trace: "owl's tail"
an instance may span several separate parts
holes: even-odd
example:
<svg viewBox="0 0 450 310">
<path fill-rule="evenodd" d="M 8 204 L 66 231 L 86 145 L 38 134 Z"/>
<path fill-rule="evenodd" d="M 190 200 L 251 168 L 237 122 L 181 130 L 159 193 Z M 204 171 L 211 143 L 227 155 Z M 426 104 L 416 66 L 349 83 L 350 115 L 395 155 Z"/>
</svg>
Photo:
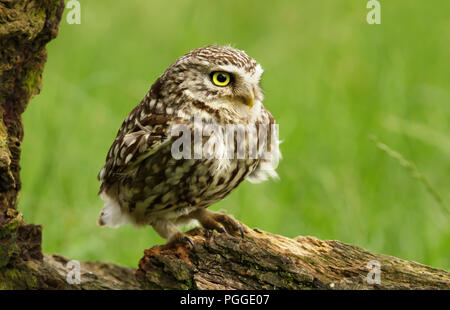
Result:
<svg viewBox="0 0 450 310">
<path fill-rule="evenodd" d="M 118 202 L 109 196 L 105 192 L 101 192 L 100 195 L 101 199 L 105 201 L 105 204 L 100 214 L 98 221 L 98 226 L 107 226 L 112 228 L 116 228 L 125 224 L 129 221 L 129 217 L 123 213 Z"/>
</svg>

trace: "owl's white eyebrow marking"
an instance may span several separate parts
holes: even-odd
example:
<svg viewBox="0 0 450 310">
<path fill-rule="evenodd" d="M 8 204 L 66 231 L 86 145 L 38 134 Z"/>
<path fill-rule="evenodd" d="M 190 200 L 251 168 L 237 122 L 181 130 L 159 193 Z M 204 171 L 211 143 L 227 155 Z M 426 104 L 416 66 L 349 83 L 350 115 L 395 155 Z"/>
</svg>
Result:
<svg viewBox="0 0 450 310">
<path fill-rule="evenodd" d="M 250 72 L 246 70 L 242 67 L 238 67 L 234 65 L 230 64 L 230 65 L 217 66 L 218 69 L 215 71 L 223 71 L 231 73 L 243 77 L 246 82 L 253 84 L 259 84 L 260 79 L 263 72 L 263 70 L 259 64 L 256 66 L 255 71 L 251 72 Z"/>
</svg>

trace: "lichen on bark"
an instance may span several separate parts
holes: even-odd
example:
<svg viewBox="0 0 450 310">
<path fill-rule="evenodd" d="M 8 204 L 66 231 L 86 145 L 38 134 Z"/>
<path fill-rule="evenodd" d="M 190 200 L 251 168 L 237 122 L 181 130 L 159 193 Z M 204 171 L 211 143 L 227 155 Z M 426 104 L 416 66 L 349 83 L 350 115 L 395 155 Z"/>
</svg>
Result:
<svg viewBox="0 0 450 310">
<path fill-rule="evenodd" d="M 50 40 L 56 37 L 57 32 L 64 5 L 63 0 L 0 0 L 0 104 L 1 108 L 0 119 L 0 176 L 0 212 L 10 208 L 16 209 L 18 194 L 21 188 L 20 174 L 20 154 L 23 135 L 23 129 L 21 115 L 25 110 L 31 98 L 40 92 L 43 69 L 47 58 L 46 45 Z M 0 213 L 0 224 L 8 218 Z"/>
<path fill-rule="evenodd" d="M 32 97 L 40 92 L 43 68 L 47 59 L 46 44 L 56 36 L 64 5 L 63 0 L 0 0 L 0 139 L 0 275 L 3 279 L 1 287 L 17 286 L 8 284 L 5 279 L 9 279 L 11 283 L 24 283 L 25 287 L 35 283 L 29 273 L 30 268 L 24 268 L 25 261 L 32 259 L 42 259 L 41 246 L 41 227 L 24 223 L 22 216 L 17 210 L 18 195 L 21 189 L 20 170 L 20 159 L 21 145 L 24 133 L 21 116 Z"/>
</svg>

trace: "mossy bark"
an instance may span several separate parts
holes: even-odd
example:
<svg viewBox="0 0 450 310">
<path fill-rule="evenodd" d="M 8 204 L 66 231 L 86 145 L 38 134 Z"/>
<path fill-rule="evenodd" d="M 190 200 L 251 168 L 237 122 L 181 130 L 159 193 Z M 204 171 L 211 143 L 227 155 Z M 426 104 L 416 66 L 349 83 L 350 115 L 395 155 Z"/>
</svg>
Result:
<svg viewBox="0 0 450 310">
<path fill-rule="evenodd" d="M 81 262 L 81 283 L 70 284 L 67 279 L 69 259 L 56 255 L 43 254 L 41 250 L 42 226 L 24 223 L 21 213 L 17 209 L 17 200 L 21 187 L 20 174 L 20 152 L 24 132 L 21 117 L 32 97 L 39 93 L 43 70 L 47 56 L 45 46 L 50 40 L 56 37 L 64 6 L 63 0 L 0 0 L 0 233 L 0 289 L 209 289 L 450 289 L 450 274 L 445 271 L 384 255 L 372 254 L 358 247 L 344 244 L 337 241 L 324 241 L 309 237 L 288 238 L 245 227 L 245 238 L 213 233 L 206 236 L 200 228 L 189 232 L 195 242 L 193 250 L 182 247 L 161 251 L 156 247 L 146 250 L 137 270 L 103 262 Z M 380 263 L 380 283 L 371 284 L 367 281 L 369 272 L 367 265 L 371 260 Z"/>
<path fill-rule="evenodd" d="M 41 227 L 24 223 L 21 215 L 17 210 L 17 202 L 21 187 L 20 172 L 20 161 L 21 145 L 24 133 L 21 116 L 33 96 L 39 93 L 40 89 L 43 69 L 46 61 L 47 55 L 45 47 L 50 40 L 56 37 L 64 6 L 63 0 L 0 0 L 0 149 L 0 279 L 0 287 L 15 287 L 17 283 L 22 283 L 26 286 L 33 286 L 36 282 L 28 268 L 23 268 L 23 262 L 31 260 L 42 260 L 41 245 Z M 8 284 L 8 280 L 15 284 Z"/>
</svg>

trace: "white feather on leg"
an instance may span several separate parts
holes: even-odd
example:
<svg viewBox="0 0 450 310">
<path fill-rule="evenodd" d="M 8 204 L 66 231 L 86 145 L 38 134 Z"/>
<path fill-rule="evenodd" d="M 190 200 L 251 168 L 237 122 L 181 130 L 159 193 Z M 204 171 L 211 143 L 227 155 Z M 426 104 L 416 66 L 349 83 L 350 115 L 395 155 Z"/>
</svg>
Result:
<svg viewBox="0 0 450 310">
<path fill-rule="evenodd" d="M 101 199 L 105 201 L 105 204 L 100 214 L 98 223 L 101 227 L 105 225 L 112 228 L 116 228 L 125 224 L 130 221 L 127 215 L 123 213 L 120 207 L 119 203 L 110 197 L 103 191 L 100 195 Z"/>
</svg>

